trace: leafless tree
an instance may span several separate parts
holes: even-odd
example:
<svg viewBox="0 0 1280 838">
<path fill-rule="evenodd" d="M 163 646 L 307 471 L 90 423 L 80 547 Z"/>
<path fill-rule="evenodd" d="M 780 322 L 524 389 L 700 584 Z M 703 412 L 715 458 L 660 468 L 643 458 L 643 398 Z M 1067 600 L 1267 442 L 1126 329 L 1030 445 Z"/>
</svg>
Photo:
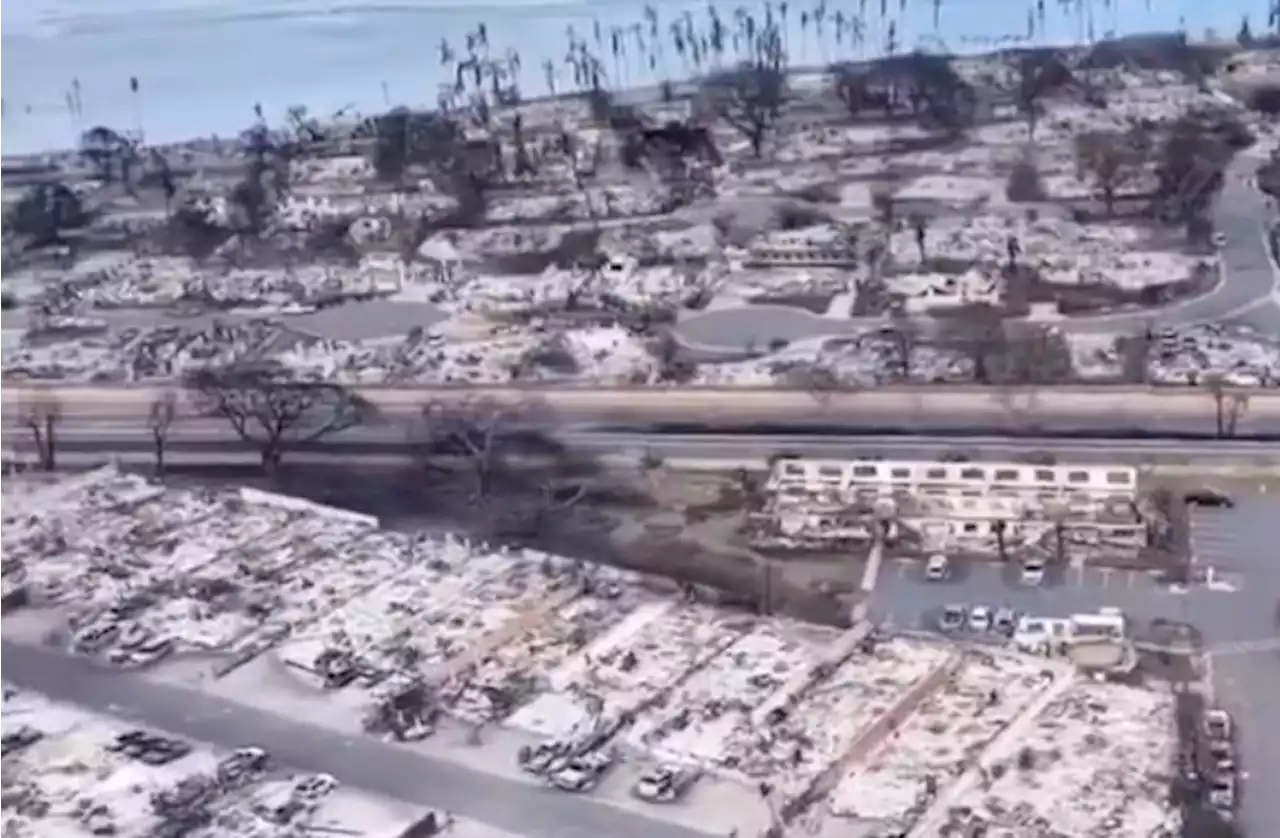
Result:
<svg viewBox="0 0 1280 838">
<path fill-rule="evenodd" d="M 197 412 L 224 418 L 239 438 L 257 448 L 264 470 L 269 474 L 276 473 L 288 447 L 314 442 L 370 420 L 375 414 L 374 406 L 362 397 L 338 385 L 295 380 L 287 371 L 275 368 L 226 368 L 199 371 L 188 377 L 187 383 Z"/>
<path fill-rule="evenodd" d="M 62 417 L 62 404 L 54 393 L 43 390 L 34 390 L 29 399 L 22 404 L 20 416 L 21 424 L 30 430 L 39 460 L 40 469 L 51 471 L 56 468 L 57 427 Z"/>
<path fill-rule="evenodd" d="M 1009 383 L 1036 385 L 1060 384 L 1070 379 L 1074 371 L 1074 366 L 1070 347 L 1061 331 L 1038 324 L 1018 323 L 1005 326 L 1004 362 L 1000 377 Z"/>
<path fill-rule="evenodd" d="M 409 265 L 418 259 L 419 249 L 430 236 L 435 226 L 424 211 L 411 216 L 403 210 L 391 216 L 392 242 L 397 254 L 405 265 Z"/>
<path fill-rule="evenodd" d="M 752 30 L 745 43 L 746 58 L 736 68 L 713 75 L 705 84 L 712 106 L 717 114 L 747 139 L 756 158 L 763 156 L 765 140 L 776 125 L 787 90 L 787 64 L 782 32 L 771 23 Z"/>
<path fill-rule="evenodd" d="M 896 347 L 902 380 L 910 382 L 915 370 L 916 351 L 922 340 L 922 331 L 918 322 L 910 317 L 902 307 L 895 307 L 890 311 L 891 337 Z"/>
<path fill-rule="evenodd" d="M 542 476 L 532 494 L 522 503 L 517 504 L 500 528 L 507 534 L 516 534 L 532 538 L 542 534 L 548 523 L 575 506 L 585 498 L 588 492 L 588 484 L 578 475 L 572 474 L 570 469 L 556 464 L 549 472 Z"/>
<path fill-rule="evenodd" d="M 1055 558 L 1060 566 L 1065 564 L 1066 560 L 1065 527 L 1070 513 L 1066 502 L 1060 499 L 1056 499 L 1046 504 L 1045 512 L 1053 527 Z"/>
<path fill-rule="evenodd" d="M 543 413 L 539 404 L 529 401 L 510 403 L 487 397 L 457 400 L 439 400 L 428 403 L 421 410 L 423 452 L 428 458 L 438 455 L 453 455 L 465 458 L 473 475 L 475 496 L 479 500 L 487 499 L 493 488 L 493 480 L 501 462 L 500 442 L 508 432 L 529 427 L 530 423 L 541 424 Z"/>
<path fill-rule="evenodd" d="M 923 213 L 919 212 L 915 212 L 910 215 L 909 220 L 912 228 L 917 249 L 921 262 L 925 262 L 927 258 L 927 237 L 929 218 Z"/>
<path fill-rule="evenodd" d="M 788 388 L 804 389 L 814 401 L 820 409 L 825 410 L 830 406 L 834 395 L 842 389 L 843 383 L 837 374 L 829 367 L 817 362 L 798 362 L 786 370 L 783 380 Z"/>
<path fill-rule="evenodd" d="M 893 187 L 889 185 L 880 185 L 873 188 L 871 194 L 872 206 L 876 214 L 876 219 L 886 231 L 892 232 L 896 225 L 898 206 Z"/>
<path fill-rule="evenodd" d="M 1163 141 L 1152 151 L 1157 187 L 1155 193 L 1155 209 L 1166 219 L 1184 225 L 1190 238 L 1207 237 L 1212 228 L 1207 219 L 1214 200 L 1225 183 L 1225 171 L 1234 153 L 1231 130 L 1217 128 L 1204 118 L 1189 112 L 1173 122 L 1164 133 Z"/>
<path fill-rule="evenodd" d="M 1156 328 L 1153 323 L 1149 322 L 1132 334 L 1118 336 L 1115 342 L 1115 349 L 1122 360 L 1124 381 L 1134 383 L 1145 383 L 1148 379 L 1148 364 L 1157 339 Z"/>
<path fill-rule="evenodd" d="M 1113 217 L 1117 193 L 1131 183 L 1142 172 L 1146 155 L 1150 153 L 1150 144 L 1143 134 L 1136 132 L 1123 133 L 1118 131 L 1095 130 L 1079 134 L 1075 139 L 1077 164 L 1080 174 L 1090 177 L 1097 195 L 1103 202 L 1107 217 Z"/>
<path fill-rule="evenodd" d="M 1072 72 L 1063 56 L 1059 52 L 1029 51 L 1023 54 L 1016 67 L 1017 81 L 1014 92 L 1015 104 L 1019 113 L 1025 119 L 1028 129 L 1028 137 L 1034 140 L 1036 128 L 1045 112 L 1044 100 L 1060 90 L 1073 89 L 1084 93 L 1087 98 L 1097 99 Z"/>
<path fill-rule="evenodd" d="M 177 414 L 177 394 L 171 390 L 166 390 L 149 405 L 148 427 L 152 437 L 156 475 L 161 478 L 165 474 L 167 444 L 169 432 Z"/>
<path fill-rule="evenodd" d="M 1249 401 L 1249 394 L 1245 392 L 1236 392 L 1231 394 L 1227 410 L 1227 424 L 1226 429 L 1228 438 L 1236 436 L 1239 420 L 1248 413 Z"/>
<path fill-rule="evenodd" d="M 670 329 L 662 329 L 650 343 L 650 349 L 659 365 L 656 375 L 659 383 L 687 383 L 697 376 L 697 365 L 683 358 L 679 341 Z"/>
<path fill-rule="evenodd" d="M 974 304 L 957 311 L 944 325 L 942 342 L 965 354 L 973 365 L 973 377 L 978 384 L 991 384 L 999 369 L 999 362 L 1005 355 L 1008 343 L 1000 311 L 990 305 Z"/>
<path fill-rule="evenodd" d="M 1249 399 L 1247 393 L 1230 391 L 1226 381 L 1222 374 L 1214 374 L 1206 378 L 1205 383 L 1213 400 L 1215 409 L 1215 435 L 1220 438 L 1227 438 L 1235 436 L 1239 421 L 1247 412 Z"/>
<path fill-rule="evenodd" d="M 1222 438 L 1226 436 L 1228 402 L 1228 395 L 1224 378 L 1219 374 L 1212 374 L 1205 379 L 1205 385 L 1213 401 L 1215 410 L 1215 433 L 1217 437 Z"/>
</svg>

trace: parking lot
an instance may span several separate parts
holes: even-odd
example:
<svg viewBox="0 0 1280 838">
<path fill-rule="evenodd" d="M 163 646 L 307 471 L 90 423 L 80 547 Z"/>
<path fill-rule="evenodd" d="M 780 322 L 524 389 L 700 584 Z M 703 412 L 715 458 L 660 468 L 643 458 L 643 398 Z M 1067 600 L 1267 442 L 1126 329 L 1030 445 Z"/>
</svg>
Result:
<svg viewBox="0 0 1280 838">
<path fill-rule="evenodd" d="M 1229 584 L 1239 585 L 1246 575 L 1266 574 L 1271 568 L 1259 565 L 1257 551 L 1278 530 L 1272 517 L 1277 505 L 1264 496 L 1248 496 L 1240 498 L 1234 509 L 1214 508 L 1194 508 L 1190 515 L 1190 544 L 1193 561 L 1200 568 L 1213 568 L 1214 576 Z"/>
<path fill-rule="evenodd" d="M 1280 819 L 1280 802 L 1271 795 L 1257 793 L 1259 782 L 1273 784 L 1280 775 L 1280 732 L 1274 726 L 1274 696 L 1280 693 L 1280 652 L 1259 641 L 1278 636 L 1278 600 L 1280 596 L 1280 554 L 1275 545 L 1279 533 L 1280 499 L 1263 493 L 1238 494 L 1233 509 L 1200 509 L 1193 512 L 1191 522 L 1191 544 L 1198 566 L 1215 568 L 1215 576 L 1226 579 L 1238 589 L 1234 593 L 1195 600 L 1192 604 L 1192 618 L 1202 629 L 1211 652 L 1211 680 L 1217 702 L 1236 715 L 1240 729 L 1240 761 L 1246 788 L 1241 800 L 1240 822 L 1245 834 L 1270 834 Z M 1249 794 L 1250 776 L 1254 792 Z"/>
<path fill-rule="evenodd" d="M 875 616 L 899 626 L 929 628 L 929 617 L 948 604 L 981 605 L 1011 608 L 1018 612 L 1051 617 L 1065 617 L 1073 613 L 1096 611 L 1100 606 L 1120 607 L 1136 619 L 1171 618 L 1184 619 L 1190 606 L 1187 600 L 1209 595 L 1223 597 L 1223 593 L 1198 590 L 1187 593 L 1171 588 L 1144 572 L 1084 567 L 1051 568 L 1041 585 L 1023 585 L 1016 568 L 980 563 L 966 566 L 957 564 L 947 581 L 925 582 L 920 562 L 896 560 L 887 565 L 878 582 L 872 611 Z"/>
<path fill-rule="evenodd" d="M 873 598 L 872 615 L 902 627 L 932 629 L 946 605 L 984 605 L 1038 616 L 1061 617 L 1109 606 L 1121 608 L 1138 624 L 1160 617 L 1193 624 L 1201 630 L 1210 659 L 1207 668 L 1216 701 L 1235 715 L 1240 725 L 1240 762 L 1244 784 L 1280 777 L 1280 731 L 1274 727 L 1274 696 L 1280 693 L 1280 648 L 1267 642 L 1280 635 L 1280 553 L 1276 548 L 1280 499 L 1256 490 L 1235 492 L 1233 508 L 1197 508 L 1191 512 L 1191 548 L 1198 571 L 1211 574 L 1212 584 L 1193 584 L 1188 591 L 1170 587 L 1144 572 L 1084 567 L 1052 568 L 1041 586 L 1022 585 L 1017 568 L 984 563 L 955 563 L 947 581 L 926 582 L 921 561 L 893 560 L 882 569 Z M 1239 820 L 1246 834 L 1269 834 L 1280 819 L 1280 802 L 1267 794 L 1242 793 Z"/>
</svg>

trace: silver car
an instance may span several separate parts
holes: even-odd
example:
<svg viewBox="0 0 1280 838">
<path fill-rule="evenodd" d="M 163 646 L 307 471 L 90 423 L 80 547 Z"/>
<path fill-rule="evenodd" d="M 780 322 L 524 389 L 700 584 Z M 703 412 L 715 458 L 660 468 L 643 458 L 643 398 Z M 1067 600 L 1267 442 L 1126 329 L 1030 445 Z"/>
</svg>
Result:
<svg viewBox="0 0 1280 838">
<path fill-rule="evenodd" d="M 952 604 L 945 607 L 939 616 L 938 627 L 942 632 L 954 632 L 962 630 L 966 626 L 967 616 L 967 610 L 965 606 Z"/>
</svg>

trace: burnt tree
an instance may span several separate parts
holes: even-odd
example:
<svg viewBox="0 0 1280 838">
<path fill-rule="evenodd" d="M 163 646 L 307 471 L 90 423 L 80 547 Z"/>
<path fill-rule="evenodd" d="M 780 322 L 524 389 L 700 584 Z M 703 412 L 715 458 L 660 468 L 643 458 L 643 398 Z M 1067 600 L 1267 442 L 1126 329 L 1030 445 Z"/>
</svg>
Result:
<svg viewBox="0 0 1280 838">
<path fill-rule="evenodd" d="M 782 33 L 771 24 L 752 31 L 745 39 L 745 57 L 736 68 L 712 76 L 706 83 L 706 90 L 715 113 L 743 135 L 748 141 L 756 158 L 762 157 L 765 141 L 777 123 L 787 92 L 787 63 Z"/>
<path fill-rule="evenodd" d="M 37 455 L 40 468 L 49 472 L 56 468 L 57 427 L 62 417 L 62 404 L 53 393 L 39 390 L 33 392 L 29 399 L 23 402 L 20 409 L 20 421 L 23 426 L 30 430 Z"/>
<path fill-rule="evenodd" d="M 422 407 L 421 414 L 423 438 L 422 454 L 428 462 L 435 457 L 458 457 L 465 461 L 472 475 L 474 496 L 478 500 L 487 499 L 494 487 L 494 479 L 507 452 L 502 443 L 524 438 L 544 438 L 530 426 L 539 422 L 541 413 L 538 405 L 528 401 L 508 402 L 486 397 L 432 401 Z"/>
<path fill-rule="evenodd" d="M 165 391 L 150 404 L 148 414 L 148 428 L 152 439 L 156 477 L 161 477 L 165 474 L 167 448 L 169 433 L 177 414 L 177 395 L 172 391 Z"/>
<path fill-rule="evenodd" d="M 376 414 L 373 406 L 362 397 L 338 385 L 320 382 L 301 381 L 291 378 L 286 371 L 272 368 L 260 369 L 221 368 L 200 371 L 188 376 L 186 383 L 196 410 L 200 413 L 223 418 L 242 441 L 257 449 L 264 470 L 270 475 L 276 473 L 288 448 L 312 443 L 370 420 Z"/>
<path fill-rule="evenodd" d="M 1088 177 L 1098 198 L 1102 200 L 1108 218 L 1114 216 L 1116 198 L 1118 193 L 1127 187 L 1142 174 L 1146 158 L 1150 151 L 1149 139 L 1139 131 L 1124 133 L 1118 131 L 1096 130 L 1079 134 L 1075 139 L 1077 164 L 1081 178 Z"/>
</svg>

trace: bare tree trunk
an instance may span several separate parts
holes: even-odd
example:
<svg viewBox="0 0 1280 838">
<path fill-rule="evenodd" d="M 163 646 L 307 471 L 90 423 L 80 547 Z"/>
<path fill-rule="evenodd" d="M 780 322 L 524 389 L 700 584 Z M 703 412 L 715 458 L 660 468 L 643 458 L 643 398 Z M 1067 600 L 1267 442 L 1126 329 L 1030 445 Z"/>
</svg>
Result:
<svg viewBox="0 0 1280 838">
<path fill-rule="evenodd" d="M 56 467 L 56 449 L 55 426 L 56 419 L 53 415 L 44 416 L 44 435 L 43 448 L 40 452 L 42 468 L 47 471 L 54 471 Z"/>
<path fill-rule="evenodd" d="M 486 454 L 474 457 L 473 462 L 476 495 L 478 499 L 484 499 L 488 497 L 492 489 L 493 479 L 493 464 Z"/>
<path fill-rule="evenodd" d="M 170 389 L 161 395 L 150 405 L 148 420 L 148 424 L 153 437 L 156 477 L 162 478 L 165 471 L 165 458 L 167 442 L 167 436 L 177 415 L 177 394 Z"/>
<path fill-rule="evenodd" d="M 154 453 L 155 473 L 157 478 L 163 478 L 165 473 L 166 463 L 165 457 L 166 451 L 166 442 L 164 434 L 157 430 L 153 430 L 153 447 Z"/>
<path fill-rule="evenodd" d="M 260 451 L 261 463 L 264 472 L 267 477 L 274 479 L 277 477 L 283 457 L 283 451 L 279 441 L 273 441 L 265 444 Z"/>
<path fill-rule="evenodd" d="M 774 592 L 774 569 L 772 561 L 763 557 L 759 557 L 760 564 L 758 601 L 757 606 L 760 613 L 764 615 L 771 614 L 773 610 Z"/>
<path fill-rule="evenodd" d="M 32 433 L 32 437 L 36 450 L 40 469 L 47 469 L 47 465 L 46 450 L 43 431 L 39 422 L 34 422 L 30 427 Z"/>
<path fill-rule="evenodd" d="M 1248 409 L 1248 398 L 1247 394 L 1236 394 L 1232 396 L 1228 412 L 1225 431 L 1227 436 L 1232 437 L 1236 435 L 1239 422 L 1243 415 L 1247 413 Z"/>
</svg>

